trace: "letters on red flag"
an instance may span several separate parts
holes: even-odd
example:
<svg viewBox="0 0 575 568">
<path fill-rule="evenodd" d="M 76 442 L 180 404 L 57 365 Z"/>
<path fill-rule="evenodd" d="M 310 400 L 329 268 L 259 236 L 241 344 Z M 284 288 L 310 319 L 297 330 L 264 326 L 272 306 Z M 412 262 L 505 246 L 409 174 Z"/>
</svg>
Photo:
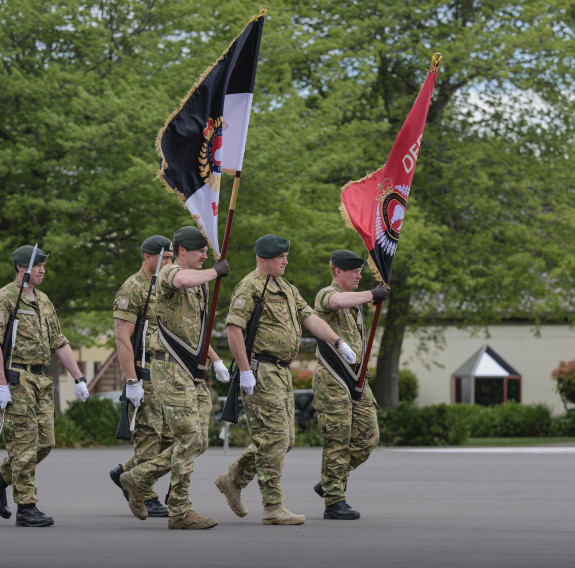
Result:
<svg viewBox="0 0 575 568">
<path fill-rule="evenodd" d="M 401 230 L 414 171 L 420 148 L 428 110 L 437 75 L 437 69 L 441 54 L 434 54 L 431 67 L 424 84 L 395 141 L 386 164 L 382 168 L 358 181 L 348 183 L 342 190 L 342 201 L 340 209 L 346 222 L 360 234 L 370 254 L 369 264 L 380 281 L 388 284 L 392 264 Z"/>
</svg>

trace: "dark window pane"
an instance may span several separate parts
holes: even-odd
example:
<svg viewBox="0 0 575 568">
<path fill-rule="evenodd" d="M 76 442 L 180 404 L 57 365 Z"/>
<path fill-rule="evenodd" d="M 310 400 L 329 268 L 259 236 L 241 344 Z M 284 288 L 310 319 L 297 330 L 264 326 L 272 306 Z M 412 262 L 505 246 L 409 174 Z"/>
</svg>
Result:
<svg viewBox="0 0 575 568">
<path fill-rule="evenodd" d="M 475 382 L 475 403 L 479 405 L 487 406 L 499 404 L 503 403 L 503 378 L 482 378 L 476 377 Z"/>
<path fill-rule="evenodd" d="M 510 401 L 521 402 L 520 391 L 521 379 L 508 379 L 507 394 L 507 400 Z"/>
</svg>

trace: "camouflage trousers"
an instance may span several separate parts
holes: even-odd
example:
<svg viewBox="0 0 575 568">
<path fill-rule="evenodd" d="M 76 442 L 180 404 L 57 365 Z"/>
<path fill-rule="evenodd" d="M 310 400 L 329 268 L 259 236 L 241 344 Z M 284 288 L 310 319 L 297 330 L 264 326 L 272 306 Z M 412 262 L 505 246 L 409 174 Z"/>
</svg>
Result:
<svg viewBox="0 0 575 568">
<path fill-rule="evenodd" d="M 6 409 L 3 436 L 8 455 L 0 466 L 0 472 L 6 483 L 13 486 L 13 499 L 16 504 L 29 504 L 38 502 L 35 475 L 36 466 L 50 453 L 55 444 L 54 429 L 54 383 L 45 375 L 34 374 L 20 370 L 20 384 L 10 387 L 12 402 Z"/>
<path fill-rule="evenodd" d="M 144 393 L 144 399 L 137 411 L 133 436 L 134 446 L 134 455 L 123 464 L 123 471 L 130 471 L 136 465 L 153 459 L 174 443 L 174 439 L 164 418 L 161 405 L 156 395 L 151 380 L 142 381 Z M 151 487 L 146 493 L 144 499 L 147 500 L 159 497 Z"/>
<path fill-rule="evenodd" d="M 379 431 L 376 412 L 376 404 L 370 386 L 366 383 L 362 399 L 357 405 L 353 405 L 349 393 L 323 366 L 318 365 L 313 375 L 314 406 L 317 412 L 318 423 L 323 440 L 321 479 L 321 485 L 325 493 L 325 503 L 326 507 L 346 499 L 345 490 L 350 472 L 367 460 L 370 454 L 379 442 Z"/>
<path fill-rule="evenodd" d="M 239 487 L 244 488 L 257 475 L 264 507 L 284 502 L 285 496 L 280 487 L 285 454 L 294 446 L 295 440 L 294 411 L 294 398 L 290 369 L 266 362 L 260 362 L 256 374 L 256 385 L 253 396 L 242 394 L 250 438 L 252 442 L 229 467 L 229 474 Z"/>
<path fill-rule="evenodd" d="M 173 443 L 152 459 L 137 465 L 131 470 L 134 482 L 147 492 L 158 478 L 171 471 L 170 491 L 167 504 L 171 516 L 181 516 L 193 508 L 189 496 L 189 486 L 195 458 L 207 448 L 207 428 L 212 402 L 206 383 L 195 383 L 183 369 L 176 363 L 154 360 L 151 366 L 151 380 L 167 426 L 173 438 Z M 203 408 L 200 414 L 200 404 Z"/>
</svg>

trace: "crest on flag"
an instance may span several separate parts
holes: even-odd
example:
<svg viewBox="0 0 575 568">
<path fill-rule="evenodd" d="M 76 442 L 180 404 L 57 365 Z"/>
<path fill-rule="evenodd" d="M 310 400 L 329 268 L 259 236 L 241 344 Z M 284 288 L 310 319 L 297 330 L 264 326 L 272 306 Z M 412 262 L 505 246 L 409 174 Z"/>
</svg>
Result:
<svg viewBox="0 0 575 568">
<path fill-rule="evenodd" d="M 215 119 L 210 118 L 203 132 L 204 140 L 198 159 L 200 164 L 199 168 L 200 174 L 205 183 L 216 193 L 219 191 L 222 166 L 221 158 L 222 150 L 222 129 L 223 117 L 219 117 Z"/>
<path fill-rule="evenodd" d="M 236 175 L 241 171 L 251 110 L 259 50 L 266 10 L 262 9 L 258 15 L 253 17 L 215 63 L 205 71 L 175 112 L 171 115 L 157 137 L 156 146 L 161 162 L 158 176 L 164 183 L 167 190 L 176 194 L 194 218 L 217 258 L 220 256 L 218 236 L 218 216 L 220 185 L 222 172 Z"/>
<path fill-rule="evenodd" d="M 382 168 L 358 181 L 350 182 L 342 189 L 340 210 L 347 224 L 360 234 L 370 254 L 368 262 L 377 279 L 384 283 L 388 283 L 393 259 L 395 255 L 404 217 L 414 171 L 418 156 L 430 102 L 437 75 L 437 70 L 441 54 L 433 55 L 431 68 L 424 84 L 392 147 L 388 160 Z"/>
</svg>

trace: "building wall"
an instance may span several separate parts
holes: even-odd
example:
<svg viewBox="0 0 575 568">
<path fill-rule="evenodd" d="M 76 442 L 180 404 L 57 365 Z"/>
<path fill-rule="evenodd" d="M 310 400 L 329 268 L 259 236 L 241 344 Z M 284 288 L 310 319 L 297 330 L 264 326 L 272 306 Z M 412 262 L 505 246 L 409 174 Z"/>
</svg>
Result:
<svg viewBox="0 0 575 568">
<path fill-rule="evenodd" d="M 89 383 L 94 377 L 99 367 L 109 356 L 112 350 L 108 348 L 100 347 L 93 347 L 89 348 L 84 347 L 73 350 L 74 355 Z M 65 371 L 59 375 L 60 403 L 60 407 L 62 411 L 66 410 L 69 402 L 75 400 L 75 383 L 71 376 Z"/>
<path fill-rule="evenodd" d="M 575 330 L 566 325 L 546 325 L 541 327 L 539 336 L 535 336 L 535 328 L 531 325 L 500 325 L 488 327 L 488 338 L 484 332 L 476 334 L 453 327 L 428 329 L 442 336 L 444 345 L 437 348 L 432 341 L 426 342 L 427 353 L 422 350 L 419 338 L 412 334 L 405 336 L 399 367 L 411 369 L 419 379 L 419 394 L 417 402 L 420 406 L 441 403 L 451 403 L 451 374 L 486 343 L 500 356 L 519 372 L 522 377 L 522 402 L 526 404 L 545 403 L 555 415 L 565 412 L 560 398 L 556 391 L 555 382 L 551 377 L 551 371 L 557 367 L 559 361 L 575 359 Z"/>
</svg>

